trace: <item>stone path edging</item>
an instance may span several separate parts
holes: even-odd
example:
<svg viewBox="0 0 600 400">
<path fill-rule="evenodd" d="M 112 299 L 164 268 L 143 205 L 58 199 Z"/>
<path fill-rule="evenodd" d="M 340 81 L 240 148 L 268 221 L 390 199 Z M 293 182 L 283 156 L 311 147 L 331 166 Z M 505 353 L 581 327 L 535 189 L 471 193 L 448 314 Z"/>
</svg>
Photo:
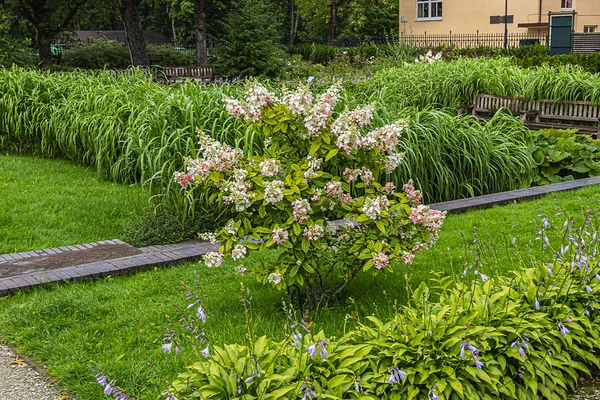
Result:
<svg viewBox="0 0 600 400">
<path fill-rule="evenodd" d="M 80 281 L 112 275 L 126 274 L 184 261 L 198 260 L 203 254 L 218 250 L 218 245 L 200 241 L 192 241 L 169 245 L 162 245 L 139 248 L 140 254 L 103 261 L 97 261 L 69 267 L 29 273 L 0 279 L 0 296 L 8 295 L 17 291 L 31 288 L 53 282 L 72 281 Z M 576 189 L 586 186 L 600 184 L 600 177 L 593 177 L 584 179 L 476 197 L 440 203 L 431 204 L 431 208 L 452 213 L 459 213 L 473 209 L 489 207 L 508 203 L 518 200 L 536 198 L 549 193 Z M 11 254 L 0 255 L 0 269 L 2 262 L 32 257 L 50 256 L 61 252 L 76 251 L 84 251 L 99 244 L 126 244 L 119 240 L 113 240 L 88 244 L 69 246 Z"/>
</svg>

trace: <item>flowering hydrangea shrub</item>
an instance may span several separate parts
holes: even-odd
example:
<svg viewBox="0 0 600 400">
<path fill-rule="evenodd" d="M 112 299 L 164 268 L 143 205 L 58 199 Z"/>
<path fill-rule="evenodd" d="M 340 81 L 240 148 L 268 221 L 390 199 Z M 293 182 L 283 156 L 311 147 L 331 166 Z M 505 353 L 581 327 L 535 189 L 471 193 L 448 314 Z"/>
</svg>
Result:
<svg viewBox="0 0 600 400">
<path fill-rule="evenodd" d="M 277 262 L 254 269 L 258 281 L 281 289 L 291 285 L 304 285 L 307 289 L 309 304 L 312 309 L 319 309 L 336 295 L 361 271 L 372 269 L 386 272 L 394 262 L 410 264 L 416 253 L 434 244 L 445 214 L 421 204 L 422 196 L 409 181 L 399 193 L 392 182 L 385 183 L 387 174 L 395 170 L 403 158 L 396 148 L 406 123 L 402 121 L 369 130 L 374 109 L 373 105 L 351 111 L 347 110 L 333 116 L 340 88 L 337 84 L 317 97 L 304 85 L 294 91 L 286 90 L 279 97 L 257 83 L 250 83 L 244 100 L 225 98 L 228 113 L 247 123 L 263 135 L 265 146 L 262 156 L 246 157 L 241 150 L 219 142 L 200 132 L 202 158 L 187 160 L 187 171 L 175 174 L 175 180 L 190 191 L 199 186 L 213 190 L 211 200 L 231 207 L 238 215 L 214 235 L 221 244 L 219 252 L 206 255 L 204 259 L 208 267 L 219 267 L 228 256 L 240 261 L 252 250 L 277 248 L 281 251 Z M 324 282 L 337 282 L 327 288 Z M 340 226 L 335 221 L 346 220 Z"/>
</svg>

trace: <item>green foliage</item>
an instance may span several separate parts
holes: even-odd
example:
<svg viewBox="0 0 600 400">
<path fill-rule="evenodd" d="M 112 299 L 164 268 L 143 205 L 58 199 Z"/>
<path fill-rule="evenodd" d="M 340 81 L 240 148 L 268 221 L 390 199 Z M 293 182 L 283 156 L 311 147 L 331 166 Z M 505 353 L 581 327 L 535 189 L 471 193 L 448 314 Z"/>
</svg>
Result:
<svg viewBox="0 0 600 400">
<path fill-rule="evenodd" d="M 457 199 L 529 187 L 536 174 L 536 170 L 529 146 L 529 132 L 518 119 L 499 112 L 491 121 L 486 123 L 468 116 L 460 118 L 446 112 L 427 109 L 420 111 L 412 108 L 403 110 L 397 115 L 410 122 L 399 142 L 399 150 L 405 153 L 403 161 L 392 175 L 392 181 L 398 184 L 412 179 L 417 187 L 422 190 L 426 204 L 444 201 L 450 198 Z"/>
<path fill-rule="evenodd" d="M 596 353 L 600 348 L 600 334 L 597 296 L 600 285 L 594 274 L 600 272 L 597 254 L 586 261 L 581 268 L 571 268 L 571 260 L 578 260 L 576 251 L 592 255 L 597 245 L 590 243 L 590 248 L 565 250 L 549 265 L 539 262 L 537 267 L 517 269 L 511 276 L 489 279 L 476 270 L 473 282 L 447 277 L 432 281 L 434 288 L 422 283 L 412 294 L 409 303 L 399 309 L 396 316 L 385 322 L 373 317 L 339 339 L 327 339 L 322 332 L 316 335 L 306 334 L 295 346 L 292 333 L 281 343 L 263 337 L 249 342 L 247 346 L 233 345 L 215 346 L 209 358 L 192 365 L 172 385 L 171 391 L 180 399 L 196 398 L 195 393 L 202 393 L 203 398 L 235 399 L 254 398 L 277 399 L 296 399 L 310 392 L 317 398 L 340 399 L 415 399 L 437 396 L 441 399 L 482 399 L 515 398 L 530 400 L 566 398 L 568 392 L 575 388 L 579 377 L 590 375 L 589 366 L 600 366 Z M 585 242 L 589 233 L 570 229 L 568 233 Z"/>
<path fill-rule="evenodd" d="M 105 68 L 124 69 L 130 65 L 130 56 L 128 48 L 120 42 L 114 41 L 108 41 L 101 39 L 96 40 L 91 40 L 89 44 L 79 44 L 73 47 L 65 49 L 62 53 L 62 57 L 61 62 L 69 67 L 85 69 L 101 69 Z"/>
<path fill-rule="evenodd" d="M 182 220 L 181 216 L 172 211 L 166 210 L 160 210 L 155 213 L 147 213 L 141 216 L 139 220 L 129 226 L 123 237 L 124 241 L 136 247 L 142 247 L 156 245 L 176 243 L 198 239 L 198 234 L 202 232 L 213 230 L 217 227 L 223 226 L 230 216 L 224 213 L 216 206 L 208 210 L 200 210 L 196 212 L 193 218 L 187 218 Z"/>
<path fill-rule="evenodd" d="M 73 47 L 65 49 L 62 54 L 62 62 L 65 66 L 90 70 L 107 68 L 122 69 L 129 67 L 131 63 L 129 51 L 126 45 L 116 41 L 108 41 L 100 39 L 94 40 L 87 44 L 79 44 Z M 171 45 L 148 45 L 147 50 L 150 58 L 151 64 L 163 66 L 176 66 L 191 65 L 195 62 L 193 55 L 179 52 Z"/>
<path fill-rule="evenodd" d="M 547 54 L 534 55 L 516 59 L 517 64 L 525 68 L 538 67 L 536 66 L 547 65 L 551 67 L 557 67 L 571 65 L 579 67 L 586 71 L 593 73 L 600 73 L 600 53 L 596 52 L 597 53 L 575 53 L 551 56 Z"/>
<path fill-rule="evenodd" d="M 218 63 L 224 68 L 225 75 L 237 77 L 256 76 L 277 76 L 285 61 L 285 54 L 282 47 L 279 43 L 282 36 L 279 20 L 280 16 L 271 0 L 239 0 L 234 11 L 229 14 L 225 22 L 226 34 L 220 43 L 219 59 Z"/>
<path fill-rule="evenodd" d="M 39 61 L 37 55 L 34 54 L 32 50 L 23 43 L 16 40 L 2 37 L 2 32 L 0 29 L 0 67 L 5 67 L 9 68 L 14 65 L 20 67 L 30 67 L 37 66 Z"/>
<path fill-rule="evenodd" d="M 590 135 L 582 134 L 577 134 L 577 130 L 561 130 L 547 129 L 533 132 L 533 157 L 538 166 L 539 172 L 533 182 L 540 185 L 600 175 L 600 140 L 594 140 Z"/>
<path fill-rule="evenodd" d="M 148 54 L 152 65 L 169 66 L 187 66 L 195 64 L 195 56 L 191 53 L 185 53 L 178 51 L 171 45 L 167 44 L 163 45 L 148 45 L 147 48 Z"/>
<path fill-rule="evenodd" d="M 451 62 L 440 61 L 432 64 L 416 63 L 381 70 L 368 79 L 359 81 L 350 89 L 356 94 L 359 101 L 365 103 L 377 100 L 380 107 L 385 108 L 390 115 L 397 115 L 404 107 L 411 106 L 422 108 L 430 106 L 456 108 L 462 105 L 471 104 L 475 95 L 482 93 L 498 95 L 519 96 L 535 99 L 587 100 L 600 105 L 600 75 L 587 72 L 576 66 L 562 66 L 554 68 L 547 66 L 531 69 L 523 69 L 516 65 L 514 61 L 506 58 L 482 59 L 461 59 Z"/>
</svg>

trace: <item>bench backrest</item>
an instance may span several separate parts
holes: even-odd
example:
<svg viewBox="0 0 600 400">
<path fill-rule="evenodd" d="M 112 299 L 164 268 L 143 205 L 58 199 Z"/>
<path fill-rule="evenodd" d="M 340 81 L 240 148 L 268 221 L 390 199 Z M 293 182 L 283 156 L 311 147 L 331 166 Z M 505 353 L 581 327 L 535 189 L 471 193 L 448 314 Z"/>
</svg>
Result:
<svg viewBox="0 0 600 400">
<path fill-rule="evenodd" d="M 531 111 L 537 109 L 537 102 L 526 98 L 520 97 L 499 96 L 483 94 L 475 95 L 474 103 L 475 109 L 488 110 L 496 110 L 505 109 L 510 110 L 513 114 L 517 115 L 522 111 Z"/>
<path fill-rule="evenodd" d="M 579 121 L 598 122 L 600 115 L 600 106 L 594 104 L 590 102 L 580 101 L 569 102 L 548 100 L 543 100 L 539 102 L 539 112 L 541 117 L 574 120 Z"/>
<path fill-rule="evenodd" d="M 192 66 L 190 67 L 166 67 L 162 70 L 166 76 L 173 77 L 212 77 L 216 72 L 216 67 L 204 67 Z"/>
</svg>

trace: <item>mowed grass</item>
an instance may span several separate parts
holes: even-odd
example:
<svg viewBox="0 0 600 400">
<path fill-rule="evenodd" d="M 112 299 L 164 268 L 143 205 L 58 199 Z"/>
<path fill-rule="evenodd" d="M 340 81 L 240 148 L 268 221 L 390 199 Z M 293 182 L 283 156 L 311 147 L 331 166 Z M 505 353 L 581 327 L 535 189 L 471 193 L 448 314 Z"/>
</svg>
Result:
<svg viewBox="0 0 600 400">
<path fill-rule="evenodd" d="M 287 294 L 257 284 L 251 276 L 242 277 L 234 274 L 234 264 L 230 262 L 220 268 L 208 269 L 199 261 L 124 277 L 111 277 L 88 283 L 54 285 L 0 299 L 0 336 L 48 367 L 52 375 L 61 381 L 62 385 L 81 399 L 103 399 L 100 386 L 95 383 L 92 366 L 108 375 L 129 393 L 142 399 L 154 399 L 179 372 L 196 359 L 188 348 L 178 355 L 162 352 L 161 345 L 166 326 L 177 328 L 177 314 L 173 305 L 187 306 L 182 283 L 191 284 L 196 281 L 208 298 L 205 304 L 208 318 L 205 328 L 210 344 L 245 342 L 245 321 L 240 301 L 240 281 L 251 290 L 253 315 L 252 326 L 256 334 L 282 338 L 285 318 L 281 303 L 287 299 Z M 329 335 L 340 336 L 355 324 L 355 320 L 346 316 L 355 311 L 363 322 L 366 315 L 375 314 L 384 319 L 392 314 L 398 305 L 406 304 L 407 292 L 424 281 L 429 283 L 436 272 L 461 277 L 465 266 L 473 263 L 478 245 L 482 247 L 482 271 L 488 275 L 507 274 L 515 267 L 544 257 L 541 242 L 535 240 L 543 216 L 547 215 L 552 223 L 549 236 L 554 247 L 566 217 L 581 221 L 589 208 L 599 208 L 600 186 L 548 196 L 542 199 L 456 215 L 449 216 L 441 232 L 439 242 L 432 250 L 422 253 L 410 267 L 396 266 L 393 273 L 376 275 L 364 274 L 352 283 L 338 303 L 311 318 L 313 331 L 323 330 Z M 246 266 L 270 258 L 273 254 L 255 254 L 245 261 Z M 474 243 L 474 229 L 479 240 Z M 517 263 L 515 253 L 523 260 Z"/>
<path fill-rule="evenodd" d="M 139 216 L 148 203 L 148 195 L 141 187 L 115 184 L 99 180 L 94 170 L 80 167 L 66 161 L 58 161 L 24 156 L 0 155 L 0 254 L 32 250 L 118 238 L 122 235 L 129 223 Z"/>
</svg>

